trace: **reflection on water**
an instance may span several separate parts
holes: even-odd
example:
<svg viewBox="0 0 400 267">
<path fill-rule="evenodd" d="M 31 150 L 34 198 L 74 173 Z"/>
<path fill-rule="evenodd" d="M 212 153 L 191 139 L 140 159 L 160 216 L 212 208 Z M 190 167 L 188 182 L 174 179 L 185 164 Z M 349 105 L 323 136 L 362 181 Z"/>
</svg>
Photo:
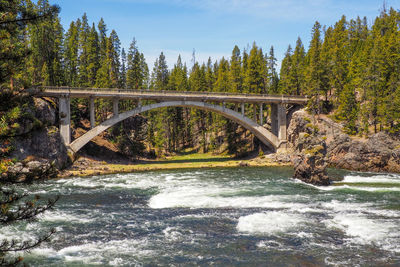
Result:
<svg viewBox="0 0 400 267">
<path fill-rule="evenodd" d="M 290 178 L 292 174 L 290 168 L 233 168 L 222 169 L 169 171 L 113 175 L 85 178 L 75 178 L 51 181 L 30 186 L 29 190 L 51 197 L 58 194 L 62 197 L 55 210 L 47 213 L 37 222 L 2 228 L 0 232 L 3 238 L 19 237 L 32 238 L 36 232 L 56 226 L 58 232 L 52 242 L 24 256 L 27 262 L 35 266 L 61 266 L 104 265 L 108 266 L 157 265 L 167 265 L 266 266 L 311 265 L 324 266 L 380 266 L 400 266 L 400 180 L 400 175 L 339 172 L 345 179 L 329 187 L 315 187 Z"/>
</svg>

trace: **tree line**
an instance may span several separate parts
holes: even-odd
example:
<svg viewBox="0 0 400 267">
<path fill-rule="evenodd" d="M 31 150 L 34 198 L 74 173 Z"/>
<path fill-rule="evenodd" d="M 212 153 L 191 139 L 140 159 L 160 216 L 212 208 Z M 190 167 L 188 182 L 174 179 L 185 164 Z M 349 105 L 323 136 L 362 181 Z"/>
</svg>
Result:
<svg viewBox="0 0 400 267">
<path fill-rule="evenodd" d="M 313 97 L 308 106 L 317 113 L 327 113 L 332 112 L 333 118 L 344 123 L 347 133 L 365 135 L 384 130 L 395 132 L 400 131 L 400 13 L 392 8 L 388 10 L 384 7 L 379 16 L 374 20 L 373 25 L 369 26 L 365 17 L 348 20 L 344 16 L 332 26 L 322 28 L 318 21 L 314 25 L 312 31 L 312 38 L 308 51 L 306 52 L 299 38 L 294 50 L 289 46 L 282 62 L 279 86 L 280 93 L 306 95 Z"/>
<path fill-rule="evenodd" d="M 332 26 L 322 27 L 318 21 L 314 24 L 308 51 L 299 37 L 293 50 L 289 45 L 282 62 L 279 75 L 277 69 L 277 60 L 272 46 L 265 52 L 256 43 L 241 50 L 237 45 L 233 48 L 231 56 L 214 61 L 210 58 L 204 63 L 194 61 L 190 67 L 183 63 L 180 56 L 172 68 L 168 66 L 163 53 L 158 57 L 151 71 L 134 38 L 127 51 L 123 47 L 115 30 L 109 31 L 104 20 L 90 24 L 86 15 L 70 23 L 69 28 L 64 31 L 57 15 L 43 22 L 26 27 L 18 42 L 18 46 L 31 51 L 22 64 L 2 64 L 13 72 L 10 78 L 10 87 L 28 87 L 36 85 L 164 90 L 307 95 L 311 98 L 308 109 L 315 114 L 327 113 L 334 119 L 343 122 L 347 133 L 364 135 L 383 130 L 400 131 L 400 57 L 399 12 L 392 8 L 383 10 L 370 27 L 365 17 L 348 20 L 344 16 Z M 121 130 L 110 130 L 110 138 L 121 148 L 131 144 L 134 154 L 139 154 L 137 147 L 150 147 L 160 154 L 195 147 L 205 151 L 221 149 L 224 144 L 229 153 L 239 154 L 254 145 L 249 133 L 238 125 L 218 115 L 199 110 L 183 108 L 166 108 L 146 113 L 146 131 L 140 130 L 140 136 Z M 72 118 L 75 125 L 79 126 L 83 119 L 88 119 L 88 102 L 82 98 L 72 101 Z M 112 110 L 112 104 L 105 100 L 96 100 L 98 121 L 103 121 Z M 39 0 L 35 5 L 29 0 L 21 1 L 27 8 L 39 13 L 49 8 L 48 0 Z M 125 111 L 139 104 L 132 101 L 121 101 L 120 110 Z M 260 110 L 247 106 L 246 114 L 252 118 Z M 265 107 L 266 116 L 269 110 Z"/>
</svg>

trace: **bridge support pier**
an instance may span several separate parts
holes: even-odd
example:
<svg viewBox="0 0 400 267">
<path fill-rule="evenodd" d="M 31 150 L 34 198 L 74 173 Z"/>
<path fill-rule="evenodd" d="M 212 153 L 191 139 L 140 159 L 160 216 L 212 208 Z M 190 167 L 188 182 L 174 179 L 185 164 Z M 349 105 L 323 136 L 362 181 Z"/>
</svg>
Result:
<svg viewBox="0 0 400 267">
<path fill-rule="evenodd" d="M 287 135 L 286 116 L 286 109 L 283 105 L 279 104 L 278 107 L 278 124 L 279 128 L 278 133 L 278 137 L 280 141 L 287 141 Z"/>
<path fill-rule="evenodd" d="M 241 104 L 241 115 L 244 116 L 245 116 L 245 106 L 243 102 Z"/>
<path fill-rule="evenodd" d="M 71 143 L 70 122 L 71 117 L 70 112 L 70 98 L 64 96 L 59 98 L 59 110 L 60 130 L 60 135 L 65 145 L 69 145 Z"/>
<path fill-rule="evenodd" d="M 257 108 L 256 104 L 253 104 L 253 119 L 256 123 L 257 121 Z"/>
<path fill-rule="evenodd" d="M 118 108 L 119 110 L 118 104 L 119 106 L 119 100 L 117 98 L 113 98 L 113 115 L 114 117 L 118 116 L 119 111 Z"/>
<path fill-rule="evenodd" d="M 95 98 L 91 97 L 89 99 L 89 104 L 90 120 L 90 124 L 92 130 L 95 126 L 95 106 L 94 99 Z"/>
<path fill-rule="evenodd" d="M 259 117 L 260 122 L 259 122 L 262 127 L 263 123 L 263 104 L 260 104 L 260 110 L 259 111 L 260 115 L 259 113 L 260 119 Z"/>
<path fill-rule="evenodd" d="M 278 104 L 273 104 L 275 103 L 271 104 L 271 129 L 272 133 L 276 136 L 278 136 Z"/>
<path fill-rule="evenodd" d="M 282 143 L 287 141 L 287 136 L 286 115 L 286 108 L 281 104 L 271 104 L 271 123 L 272 133 L 276 135 Z"/>
</svg>

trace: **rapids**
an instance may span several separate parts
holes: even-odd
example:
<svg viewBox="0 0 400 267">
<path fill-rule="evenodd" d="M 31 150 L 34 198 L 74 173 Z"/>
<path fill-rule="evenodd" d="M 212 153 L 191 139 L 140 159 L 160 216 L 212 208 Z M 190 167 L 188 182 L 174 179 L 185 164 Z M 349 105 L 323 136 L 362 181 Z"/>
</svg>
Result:
<svg viewBox="0 0 400 267">
<path fill-rule="evenodd" d="M 62 196 L 55 209 L 47 212 L 36 222 L 8 226 L 0 229 L 1 238 L 33 238 L 37 234 L 53 227 L 58 230 L 51 242 L 22 255 L 27 263 L 33 266 L 90 266 L 94 265 L 111 266 L 273 266 L 400 266 L 400 175 L 394 174 L 361 173 L 333 170 L 331 174 L 345 178 L 329 187 L 312 186 L 290 178 L 292 174 L 291 168 L 238 168 L 162 171 L 52 180 L 19 188 L 45 197 Z"/>
</svg>

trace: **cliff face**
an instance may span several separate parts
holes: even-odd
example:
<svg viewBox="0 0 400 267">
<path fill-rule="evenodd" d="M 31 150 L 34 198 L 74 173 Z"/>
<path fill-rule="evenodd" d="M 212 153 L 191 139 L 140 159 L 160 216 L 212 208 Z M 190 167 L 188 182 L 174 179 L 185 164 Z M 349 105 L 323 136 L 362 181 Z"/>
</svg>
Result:
<svg viewBox="0 0 400 267">
<path fill-rule="evenodd" d="M 395 172 L 400 173 L 400 138 L 383 132 L 377 133 L 366 139 L 357 139 L 342 132 L 340 124 L 334 122 L 328 118 L 322 117 L 313 121 L 310 115 L 303 110 L 294 112 L 288 130 L 288 134 L 289 142 L 300 151 L 302 150 L 299 143 L 300 135 L 311 131 L 315 133 L 316 138 L 323 140 L 327 148 L 326 159 L 330 166 L 345 169 L 359 171 L 390 172 Z"/>
<path fill-rule="evenodd" d="M 58 170 L 64 168 L 69 164 L 69 160 L 67 150 L 60 137 L 58 127 L 58 118 L 56 109 L 51 103 L 39 98 L 32 98 L 27 105 L 22 106 L 22 113 L 27 115 L 21 117 L 18 122 L 19 127 L 12 139 L 12 143 L 14 148 L 10 157 L 18 161 L 13 165 L 8 167 L 8 171 L 1 175 L 3 180 L 20 182 L 43 178 L 56 175 Z"/>
<path fill-rule="evenodd" d="M 370 171 L 379 172 L 383 171 L 400 173 L 400 142 L 399 142 L 386 133 L 380 132 L 372 136 L 365 141 L 364 142 L 350 139 L 348 136 L 343 134 L 336 137 L 331 143 L 329 147 L 329 158 L 331 165 L 340 168 L 362 171 Z"/>
</svg>

